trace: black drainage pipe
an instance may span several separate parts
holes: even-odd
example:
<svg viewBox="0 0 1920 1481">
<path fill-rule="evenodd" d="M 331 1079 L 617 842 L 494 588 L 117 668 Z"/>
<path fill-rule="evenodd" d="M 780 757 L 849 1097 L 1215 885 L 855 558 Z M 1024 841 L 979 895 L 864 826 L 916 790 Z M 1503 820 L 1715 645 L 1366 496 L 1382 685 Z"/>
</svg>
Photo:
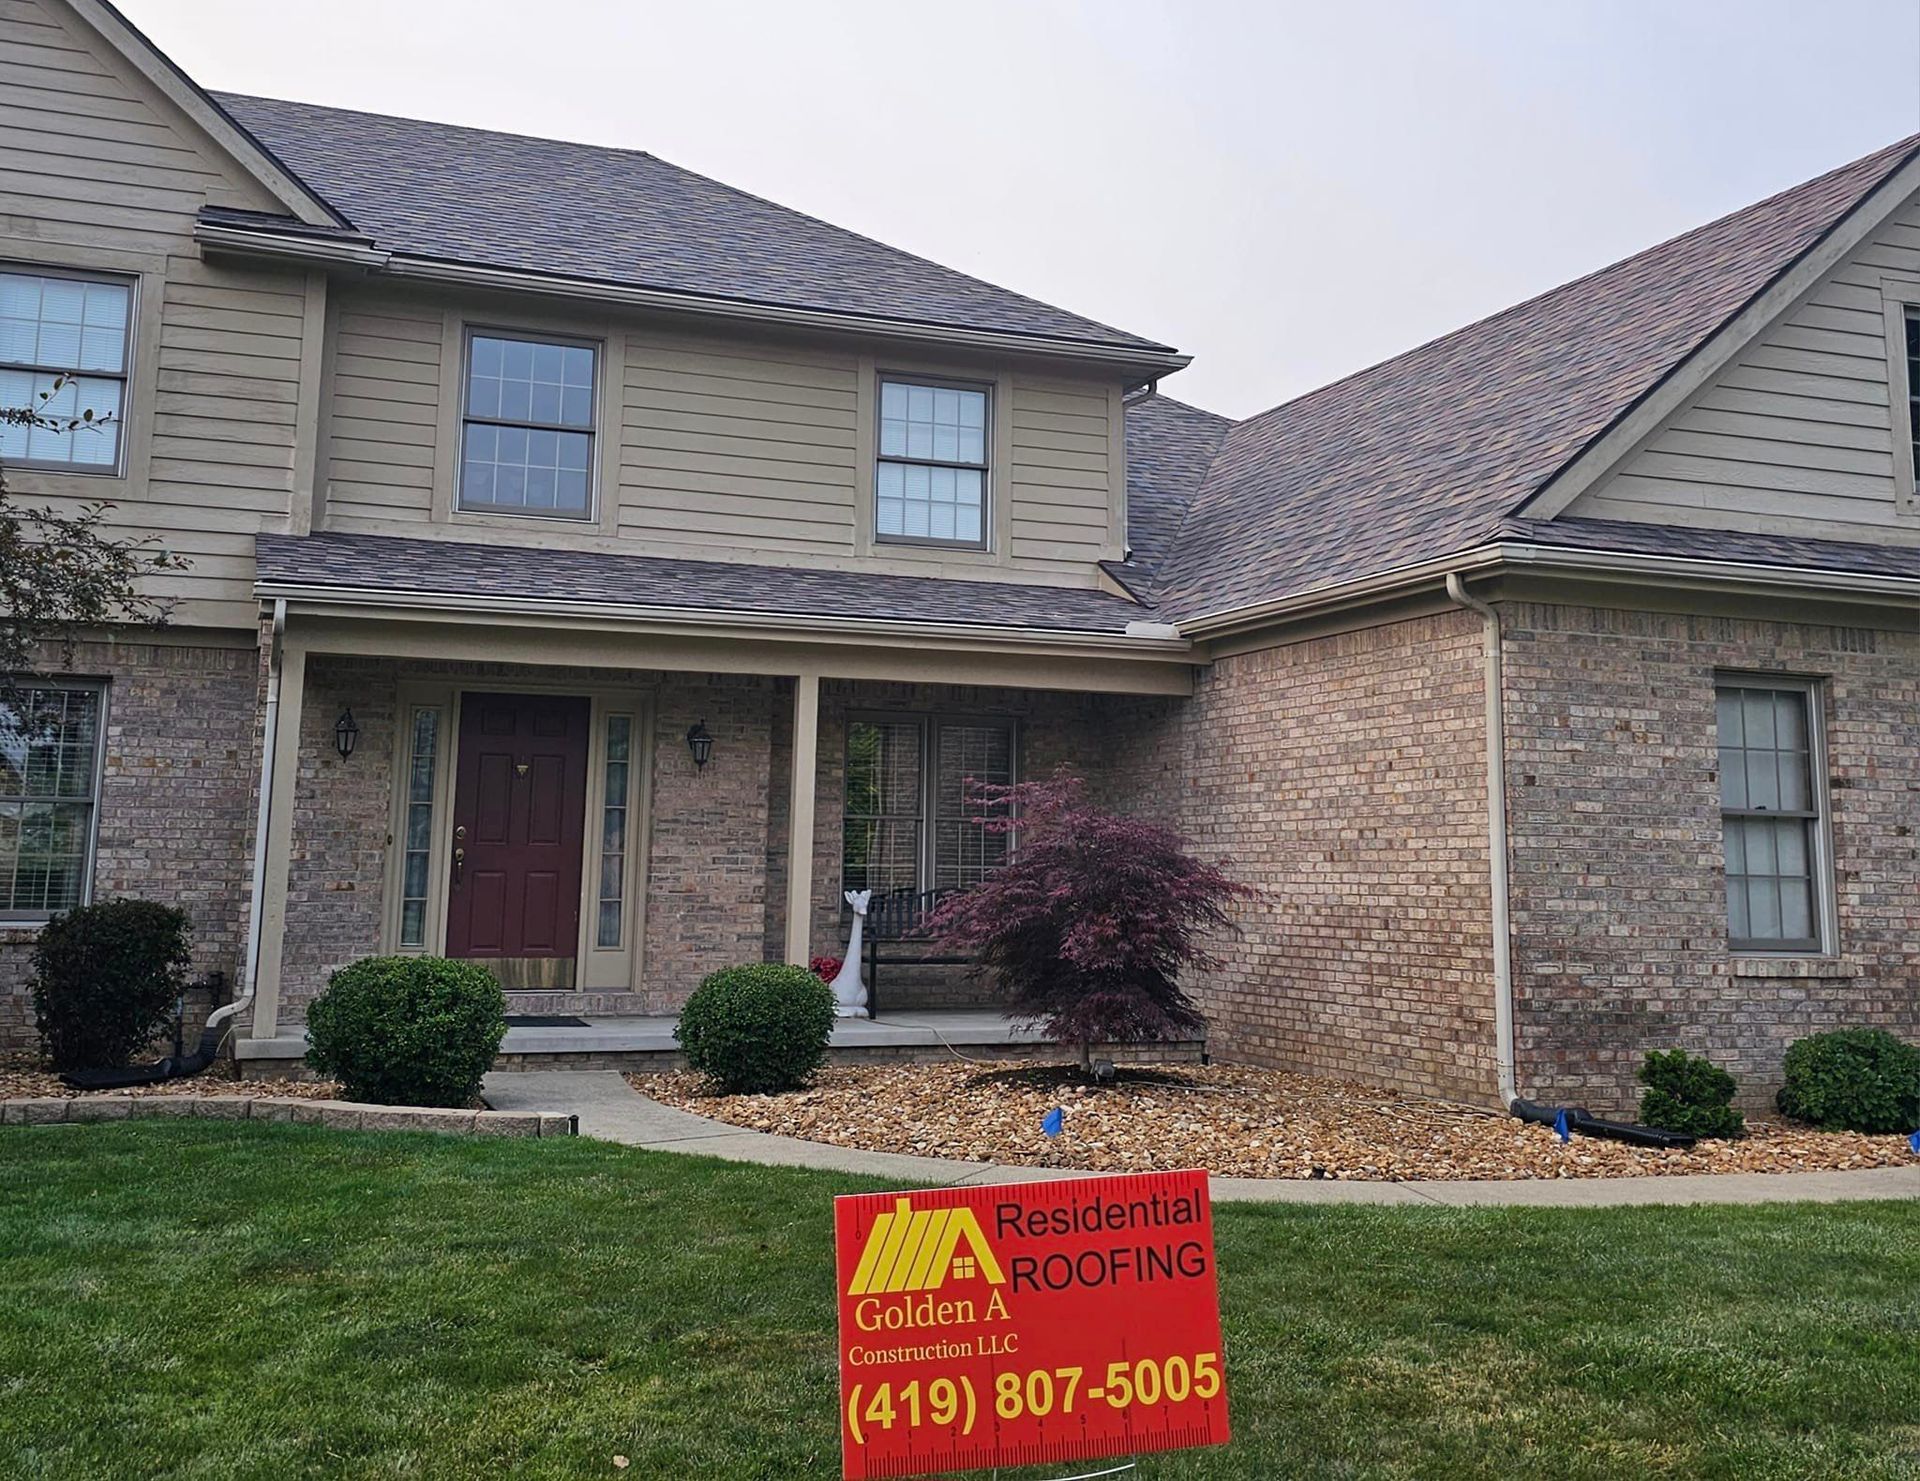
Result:
<svg viewBox="0 0 1920 1481">
<path fill-rule="evenodd" d="M 193 1053 L 169 1056 L 151 1064 L 114 1069 L 66 1071 L 60 1078 L 70 1088 L 83 1091 L 114 1090 L 151 1084 L 200 1073 L 210 1066 L 217 1056 L 224 1035 L 222 1027 L 217 1025 L 203 1031 L 199 1045 Z"/>
<path fill-rule="evenodd" d="M 1527 1122 L 1555 1127 L 1560 1115 L 1565 1114 L 1569 1131 L 1581 1135 L 1616 1140 L 1632 1145 L 1665 1149 L 1687 1149 L 1695 1146 L 1696 1138 L 1692 1135 L 1597 1118 L 1584 1108 L 1546 1106 L 1517 1098 L 1510 1103 L 1511 1114 Z"/>
</svg>

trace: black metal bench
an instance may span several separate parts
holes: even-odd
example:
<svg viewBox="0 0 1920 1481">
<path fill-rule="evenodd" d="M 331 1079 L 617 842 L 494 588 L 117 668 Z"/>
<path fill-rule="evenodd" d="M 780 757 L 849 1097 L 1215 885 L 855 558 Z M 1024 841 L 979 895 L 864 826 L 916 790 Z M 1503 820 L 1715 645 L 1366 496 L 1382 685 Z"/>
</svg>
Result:
<svg viewBox="0 0 1920 1481">
<path fill-rule="evenodd" d="M 938 904 L 957 891 L 901 889 L 873 895 L 870 899 L 864 929 L 863 949 L 870 1015 L 878 1017 L 878 968 L 883 965 L 969 965 L 973 960 L 970 956 L 912 950 L 916 943 L 931 944 L 932 940 L 926 929 L 926 921 Z"/>
</svg>

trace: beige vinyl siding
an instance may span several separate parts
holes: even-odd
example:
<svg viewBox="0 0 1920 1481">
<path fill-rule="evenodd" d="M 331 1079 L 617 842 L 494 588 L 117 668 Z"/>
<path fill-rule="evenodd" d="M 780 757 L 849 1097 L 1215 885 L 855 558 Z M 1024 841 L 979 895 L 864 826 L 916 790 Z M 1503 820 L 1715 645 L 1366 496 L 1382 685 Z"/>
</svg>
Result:
<svg viewBox="0 0 1920 1481">
<path fill-rule="evenodd" d="M 1920 208 L 1910 203 L 1701 391 L 1614 474 L 1568 506 L 1567 515 L 1863 541 L 1920 543 L 1920 523 L 1897 506 L 1892 438 L 1908 435 L 1903 408 L 1890 405 L 1889 370 L 1881 281 L 1888 272 L 1920 277 Z"/>
<path fill-rule="evenodd" d="M 625 333 L 617 533 L 650 548 L 690 546 L 735 548 L 748 558 L 781 555 L 846 555 L 853 552 L 856 514 L 858 362 L 826 351 L 754 352 L 734 342 L 718 344 L 629 331 Z"/>
<path fill-rule="evenodd" d="M 319 322 L 304 273 L 223 266 L 202 261 L 191 237 L 195 215 L 207 203 L 276 209 L 274 202 L 152 86 L 54 0 L 0 0 L 0 261 L 137 277 L 139 301 L 125 437 L 125 477 L 93 477 L 20 468 L 8 476 L 21 499 L 70 508 L 93 498 L 108 501 L 116 531 L 146 537 L 187 558 L 191 569 L 156 584 L 180 603 L 174 617 L 180 624 L 253 627 L 253 537 L 263 529 L 285 529 L 294 495 L 303 369 L 313 375 Z"/>
<path fill-rule="evenodd" d="M 1009 489 L 1009 555 L 1015 564 L 1083 571 L 1099 560 L 1120 555 L 1108 547 L 1110 527 L 1110 468 L 1111 400 L 1106 385 L 1023 377 L 1014 379 L 1011 413 L 1012 462 L 1003 486 Z"/>
<path fill-rule="evenodd" d="M 1116 385 L 958 363 L 898 371 L 991 383 L 995 388 L 994 547 L 981 552 L 874 542 L 874 412 L 880 367 L 893 363 L 848 341 L 691 331 L 634 313 L 598 321 L 493 297 L 361 288 L 335 293 L 327 391 L 324 529 L 920 575 L 1092 586 L 1099 560 L 1118 552 L 1121 513 L 1113 487 Z M 463 367 L 448 362 L 473 325 L 589 339 L 602 349 L 596 518 L 575 524 L 454 510 Z"/>
<path fill-rule="evenodd" d="M 431 519 L 442 370 L 442 315 L 396 301 L 343 304 L 337 313 L 329 389 L 327 501 L 333 527 L 346 528 L 359 518 L 421 522 Z"/>
</svg>

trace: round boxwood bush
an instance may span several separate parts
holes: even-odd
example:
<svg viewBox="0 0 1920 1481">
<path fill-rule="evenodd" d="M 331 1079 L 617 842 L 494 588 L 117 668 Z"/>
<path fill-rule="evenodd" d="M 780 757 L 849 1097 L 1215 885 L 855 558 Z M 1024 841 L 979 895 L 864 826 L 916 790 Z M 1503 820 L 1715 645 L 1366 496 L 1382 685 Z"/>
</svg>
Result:
<svg viewBox="0 0 1920 1481">
<path fill-rule="evenodd" d="M 1885 1030 L 1860 1028 L 1821 1032 L 1794 1043 L 1785 1054 L 1783 1087 L 1776 1098 L 1779 1110 L 1823 1129 L 1882 1134 L 1910 1132 L 1920 1127 L 1920 1047 L 1902 1041 Z"/>
<path fill-rule="evenodd" d="M 30 989 L 43 1044 L 55 1070 L 121 1068 L 136 1053 L 149 1047 L 171 1023 L 186 985 L 190 958 L 187 915 L 178 908 L 136 899 L 118 899 L 81 907 L 54 917 L 39 933 L 33 952 Z"/>
<path fill-rule="evenodd" d="M 1745 1135 L 1744 1116 L 1730 1105 L 1737 1089 L 1734 1077 L 1705 1058 L 1693 1056 L 1678 1048 L 1665 1052 L 1649 1052 L 1637 1076 L 1645 1087 L 1640 1104 L 1639 1121 L 1648 1126 L 1703 1138 L 1731 1138 Z"/>
<path fill-rule="evenodd" d="M 327 989 L 308 1006 L 309 1064 L 321 1075 L 341 1081 L 346 1098 L 380 1104 L 464 1107 L 471 1105 L 506 1033 L 504 995 L 493 974 L 475 963 L 427 956 L 389 956 L 364 959 L 333 972 Z"/>
<path fill-rule="evenodd" d="M 792 965 L 756 964 L 718 970 L 703 980 L 685 1004 L 675 1031 L 690 1067 L 711 1077 L 725 1093 L 771 1093 L 803 1085 L 822 1062 L 835 1015 L 835 999 L 826 984 L 810 970 Z"/>
</svg>

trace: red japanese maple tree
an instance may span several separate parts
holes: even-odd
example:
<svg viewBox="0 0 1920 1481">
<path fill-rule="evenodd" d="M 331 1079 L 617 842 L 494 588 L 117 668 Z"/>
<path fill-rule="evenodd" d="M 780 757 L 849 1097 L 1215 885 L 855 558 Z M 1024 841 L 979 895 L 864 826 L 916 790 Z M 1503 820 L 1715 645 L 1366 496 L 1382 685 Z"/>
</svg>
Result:
<svg viewBox="0 0 1920 1481">
<path fill-rule="evenodd" d="M 1047 780 L 1013 785 L 969 784 L 978 819 L 989 832 L 1015 835 L 1010 856 L 979 885 L 944 899 L 927 922 L 931 932 L 946 948 L 972 956 L 996 979 L 1014 1017 L 1035 1021 L 1057 1042 L 1076 1044 L 1086 1065 L 1094 1042 L 1162 1041 L 1193 1035 L 1205 1020 L 1180 986 L 1183 972 L 1219 965 L 1203 943 L 1210 933 L 1233 931 L 1229 905 L 1256 892 L 1188 852 L 1185 839 L 1156 823 L 1099 810 L 1086 800 L 1084 780 L 1063 767 Z"/>
</svg>

